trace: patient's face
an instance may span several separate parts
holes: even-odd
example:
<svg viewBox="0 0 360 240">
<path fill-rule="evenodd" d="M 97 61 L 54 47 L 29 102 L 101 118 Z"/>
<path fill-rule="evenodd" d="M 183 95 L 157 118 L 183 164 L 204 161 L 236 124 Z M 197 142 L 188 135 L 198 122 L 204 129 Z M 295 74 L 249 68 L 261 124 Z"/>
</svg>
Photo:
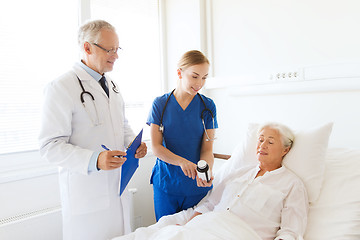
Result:
<svg viewBox="0 0 360 240">
<path fill-rule="evenodd" d="M 288 148 L 285 148 L 283 145 L 280 133 L 277 130 L 266 127 L 259 134 L 257 144 L 257 157 L 260 163 L 260 167 L 261 167 L 269 171 L 274 170 L 281 167 L 283 156 L 288 152 Z"/>
</svg>

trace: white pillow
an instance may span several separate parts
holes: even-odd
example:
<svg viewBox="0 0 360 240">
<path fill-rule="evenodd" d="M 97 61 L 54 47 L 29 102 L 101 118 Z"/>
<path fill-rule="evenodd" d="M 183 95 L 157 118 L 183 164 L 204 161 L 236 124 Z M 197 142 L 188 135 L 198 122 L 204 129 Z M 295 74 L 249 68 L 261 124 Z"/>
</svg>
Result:
<svg viewBox="0 0 360 240">
<path fill-rule="evenodd" d="M 310 205 L 307 230 L 303 238 L 312 240 L 335 239 L 344 239 L 351 240 L 360 239 L 360 191 L 358 190 L 360 185 L 360 149 L 329 148 L 327 152 L 325 163 L 326 165 L 323 184 L 320 195 L 317 201 Z"/>
<path fill-rule="evenodd" d="M 333 123 L 328 123 L 312 129 L 295 132 L 295 138 L 294 143 L 290 151 L 285 157 L 282 164 L 295 173 L 299 177 L 301 178 L 304 183 L 307 190 L 310 203 L 316 201 L 319 195 L 323 179 L 325 167 L 325 156 L 328 144 L 329 137 L 332 130 Z M 245 141 L 236 146 L 228 163 L 223 166 L 225 168 L 234 169 L 248 165 L 256 165 L 258 162 L 256 156 L 257 131 L 260 124 L 249 124 L 249 125 Z M 220 177 L 221 178 L 228 174 L 230 171 L 223 171 Z"/>
</svg>

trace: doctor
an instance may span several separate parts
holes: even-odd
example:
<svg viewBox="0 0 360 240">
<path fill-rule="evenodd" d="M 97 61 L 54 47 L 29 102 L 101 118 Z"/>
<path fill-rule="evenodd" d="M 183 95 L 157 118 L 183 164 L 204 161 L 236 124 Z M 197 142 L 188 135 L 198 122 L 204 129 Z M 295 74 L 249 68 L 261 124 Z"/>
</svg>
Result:
<svg viewBox="0 0 360 240">
<path fill-rule="evenodd" d="M 63 221 L 63 240 L 104 240 L 130 232 L 130 218 L 129 193 L 125 190 L 121 197 L 118 195 L 119 181 L 121 177 L 121 167 L 126 159 L 125 148 L 135 137 L 124 115 L 124 103 L 116 85 L 105 73 L 111 71 L 118 56 L 119 42 L 118 37 L 113 26 L 105 21 L 99 20 L 89 22 L 80 27 L 78 39 L 82 55 L 82 60 L 75 64 L 72 69 L 49 84 L 45 90 L 45 99 L 43 108 L 41 132 L 39 137 L 41 157 L 60 167 L 59 174 Z M 145 156 L 147 152 L 146 144 L 142 142 L 135 156 L 140 159 Z M 116 150 L 110 151 L 102 151 L 101 144 Z"/>
</svg>

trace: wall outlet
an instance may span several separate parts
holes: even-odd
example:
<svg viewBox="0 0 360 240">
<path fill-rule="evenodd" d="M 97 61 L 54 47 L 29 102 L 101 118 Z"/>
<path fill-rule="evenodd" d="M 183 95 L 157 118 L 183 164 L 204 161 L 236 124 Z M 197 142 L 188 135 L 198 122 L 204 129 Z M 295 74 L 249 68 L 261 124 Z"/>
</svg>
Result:
<svg viewBox="0 0 360 240">
<path fill-rule="evenodd" d="M 297 81 L 302 80 L 302 74 L 300 68 L 299 70 L 291 71 L 285 71 L 277 72 L 273 74 L 270 75 L 270 80 L 275 81 Z"/>
</svg>

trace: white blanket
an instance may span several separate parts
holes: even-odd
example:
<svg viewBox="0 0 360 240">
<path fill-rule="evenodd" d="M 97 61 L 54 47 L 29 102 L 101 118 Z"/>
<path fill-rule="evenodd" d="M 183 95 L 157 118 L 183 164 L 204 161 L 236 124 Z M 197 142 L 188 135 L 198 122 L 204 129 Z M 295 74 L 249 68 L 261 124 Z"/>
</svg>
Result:
<svg viewBox="0 0 360 240">
<path fill-rule="evenodd" d="M 165 219 L 149 227 L 138 228 L 135 232 L 125 236 L 115 238 L 112 240 L 142 240 L 146 239 L 167 240 L 172 240 L 207 239 L 205 240 L 217 239 L 232 240 L 232 239 L 261 240 L 261 239 L 250 226 L 249 226 L 242 220 L 235 215 L 227 211 L 222 211 L 220 212 L 210 212 L 196 217 L 184 225 L 168 225 L 169 221 Z M 177 219 L 182 221 L 185 219 Z"/>
</svg>

